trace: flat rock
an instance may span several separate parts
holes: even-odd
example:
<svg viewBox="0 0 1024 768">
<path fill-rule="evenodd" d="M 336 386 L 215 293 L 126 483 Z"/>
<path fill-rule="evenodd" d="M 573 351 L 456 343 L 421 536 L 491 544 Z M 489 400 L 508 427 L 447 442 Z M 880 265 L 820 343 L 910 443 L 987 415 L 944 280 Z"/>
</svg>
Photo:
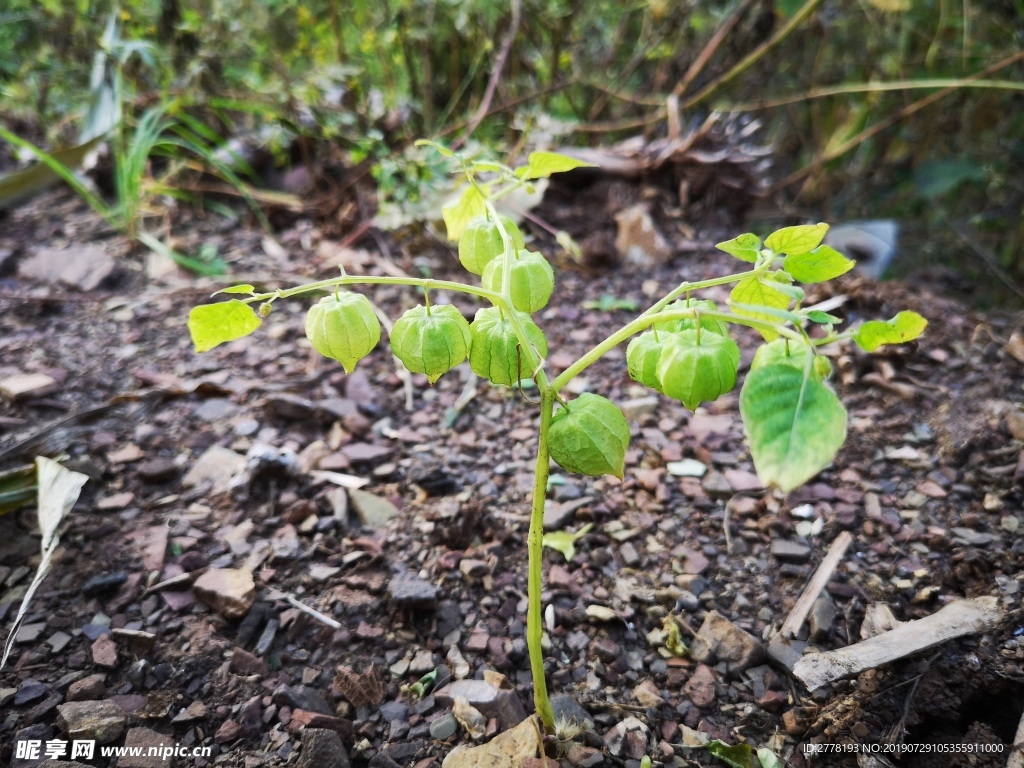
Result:
<svg viewBox="0 0 1024 768">
<path fill-rule="evenodd" d="M 334 730 L 311 728 L 306 727 L 302 732 L 301 740 L 302 744 L 302 750 L 298 758 L 297 768 L 349 768 L 349 759 L 340 736 Z"/>
<path fill-rule="evenodd" d="M 14 698 L 14 702 L 15 706 L 23 706 L 39 700 L 47 693 L 48 689 L 45 684 L 33 678 L 28 678 L 20 685 Z"/>
<path fill-rule="evenodd" d="M 734 675 L 742 670 L 760 663 L 766 653 L 761 642 L 729 621 L 716 611 L 712 610 L 707 615 L 691 646 L 691 658 L 699 663 L 713 664 L 720 660 L 726 662 L 730 674 Z"/>
<path fill-rule="evenodd" d="M 118 647 L 114 640 L 107 634 L 103 634 L 92 643 L 91 650 L 91 655 L 93 663 L 97 666 L 109 669 L 113 669 L 117 667 L 118 661 Z"/>
<path fill-rule="evenodd" d="M 402 574 L 391 579 L 388 586 L 389 597 L 394 604 L 400 607 L 427 609 L 436 609 L 440 587 L 410 574 Z"/>
<path fill-rule="evenodd" d="M 93 674 L 71 684 L 67 691 L 67 702 L 96 700 L 101 699 L 105 693 L 105 675 L 101 674 Z"/>
<path fill-rule="evenodd" d="M 57 381 L 49 375 L 38 373 L 19 374 L 0 379 L 0 395 L 11 400 L 17 400 L 43 396 L 55 392 L 59 387 Z"/>
<path fill-rule="evenodd" d="M 341 449 L 342 454 L 348 458 L 351 462 L 372 462 L 380 460 L 392 454 L 394 450 L 390 447 L 360 442 L 348 444 Z"/>
<path fill-rule="evenodd" d="M 432 738 L 441 741 L 445 741 L 455 735 L 458 728 L 458 724 L 453 713 L 449 712 L 431 722 L 429 732 Z"/>
<path fill-rule="evenodd" d="M 225 447 L 214 445 L 209 448 L 196 460 L 183 479 L 183 486 L 188 487 L 194 487 L 206 483 L 210 483 L 212 495 L 218 495 L 229 491 L 232 478 L 245 469 L 246 461 L 245 457 Z"/>
<path fill-rule="evenodd" d="M 791 541 L 783 539 L 772 539 L 770 548 L 772 556 L 781 561 L 787 562 L 804 563 L 808 562 L 811 556 L 811 548 L 807 545 L 800 542 Z"/>
<path fill-rule="evenodd" d="M 168 457 L 158 457 L 153 459 L 143 462 L 137 466 L 136 471 L 140 479 L 148 483 L 161 483 L 166 482 L 174 478 L 178 472 L 178 467 L 174 460 Z"/>
<path fill-rule="evenodd" d="M 438 705 L 442 707 L 452 706 L 456 697 L 463 697 L 473 707 L 489 718 L 497 718 L 499 730 L 507 730 L 517 725 L 526 718 L 526 711 L 514 689 L 500 689 L 485 680 L 466 679 L 452 682 L 435 693 L 435 698 Z"/>
<path fill-rule="evenodd" d="M 108 700 L 106 701 L 93 701 L 71 702 L 58 706 L 57 725 L 72 740 L 78 739 L 92 740 L 100 744 L 108 744 L 118 739 L 124 731 L 127 721 L 126 713 L 120 706 Z"/>
<path fill-rule="evenodd" d="M 381 528 L 399 514 L 399 510 L 388 500 L 375 494 L 355 489 L 348 489 L 348 496 L 361 524 L 373 528 Z"/>
<path fill-rule="evenodd" d="M 169 763 L 158 755 L 149 756 L 149 750 L 173 746 L 177 743 L 173 738 L 148 728 L 135 727 L 128 730 L 125 740 L 125 748 L 139 748 L 140 754 L 136 755 L 126 754 L 118 758 L 118 768 L 166 768 Z"/>
<path fill-rule="evenodd" d="M 287 706 L 294 710 L 303 710 L 328 716 L 333 716 L 334 710 L 319 691 L 311 687 L 304 685 L 291 686 L 281 685 L 273 692 L 273 702 L 279 706 Z"/>
<path fill-rule="evenodd" d="M 49 725 L 42 723 L 19 729 L 14 735 L 12 742 L 11 768 L 37 768 L 42 762 L 42 743 L 53 738 L 53 728 Z M 35 759 L 17 758 L 16 756 L 19 742 L 40 741 L 40 758 Z"/>
<path fill-rule="evenodd" d="M 114 276 L 117 269 L 117 264 L 113 257 L 100 248 L 86 245 L 77 245 L 72 249 L 42 249 L 20 263 L 18 271 L 22 278 L 37 280 L 51 284 L 58 283 L 83 291 L 93 291 Z"/>
<path fill-rule="evenodd" d="M 715 687 L 715 679 L 713 670 L 707 664 L 698 664 L 696 669 L 684 688 L 684 691 L 694 705 L 701 709 L 709 707 L 714 703 L 716 694 Z"/>
<path fill-rule="evenodd" d="M 594 503 L 594 499 L 590 497 L 583 497 L 561 502 L 548 500 L 545 504 L 544 519 L 543 527 L 545 531 L 559 530 L 571 522 L 579 509 Z"/>
<path fill-rule="evenodd" d="M 194 595 L 227 619 L 240 619 L 247 614 L 255 598 L 255 586 L 251 572 L 243 569 L 210 569 L 196 580 L 193 586 Z"/>
</svg>

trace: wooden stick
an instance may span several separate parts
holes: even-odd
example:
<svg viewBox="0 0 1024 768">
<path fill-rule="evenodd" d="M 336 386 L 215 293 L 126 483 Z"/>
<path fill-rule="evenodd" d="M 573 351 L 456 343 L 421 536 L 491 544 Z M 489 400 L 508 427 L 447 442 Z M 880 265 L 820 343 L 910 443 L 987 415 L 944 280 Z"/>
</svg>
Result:
<svg viewBox="0 0 1024 768">
<path fill-rule="evenodd" d="M 1024 716 L 1023 714 L 1016 731 L 1010 757 L 1007 762 L 1006 768 L 1024 768 Z"/>
<path fill-rule="evenodd" d="M 1003 616 L 996 597 L 989 596 L 953 602 L 931 616 L 910 622 L 890 631 L 840 650 L 805 655 L 794 665 L 793 674 L 812 691 L 836 680 L 884 665 L 955 638 L 984 631 L 997 625 Z"/>
<path fill-rule="evenodd" d="M 785 640 L 794 638 L 806 619 L 819 595 L 823 591 L 845 554 L 853 539 L 849 531 L 843 531 L 835 540 L 813 576 L 801 594 L 797 602 L 782 626 L 776 637 Z"/>
</svg>

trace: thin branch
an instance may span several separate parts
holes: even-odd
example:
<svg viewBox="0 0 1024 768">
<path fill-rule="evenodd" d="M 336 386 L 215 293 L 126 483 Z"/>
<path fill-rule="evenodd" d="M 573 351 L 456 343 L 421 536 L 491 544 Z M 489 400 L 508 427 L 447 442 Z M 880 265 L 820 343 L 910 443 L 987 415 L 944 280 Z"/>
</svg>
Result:
<svg viewBox="0 0 1024 768">
<path fill-rule="evenodd" d="M 725 39 L 755 0 L 744 0 L 741 4 L 735 9 L 711 38 L 674 88 L 672 93 L 676 96 L 682 96 L 705 67 Z"/>
<path fill-rule="evenodd" d="M 511 23 L 487 85 L 481 102 L 477 111 L 471 119 L 462 137 L 453 144 L 452 149 L 457 149 L 465 143 L 488 113 L 492 100 L 518 31 L 521 19 L 521 0 L 511 0 L 511 10 L 512 16 Z"/>
<path fill-rule="evenodd" d="M 866 129 L 818 159 L 774 185 L 766 194 L 771 195 L 801 180 L 820 169 L 826 164 L 848 152 L 874 136 L 930 105 L 955 92 L 964 86 L 951 86 L 911 103 L 898 112 Z M 967 83 L 981 80 L 1019 61 L 1024 60 L 1024 50 L 1007 57 L 966 79 Z"/>
</svg>

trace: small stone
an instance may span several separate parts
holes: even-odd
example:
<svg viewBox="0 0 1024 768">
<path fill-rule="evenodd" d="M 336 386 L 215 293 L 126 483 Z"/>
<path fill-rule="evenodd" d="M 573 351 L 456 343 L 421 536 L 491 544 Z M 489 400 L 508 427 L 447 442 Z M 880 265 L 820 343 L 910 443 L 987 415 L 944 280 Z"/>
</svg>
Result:
<svg viewBox="0 0 1024 768">
<path fill-rule="evenodd" d="M 731 674 L 735 674 L 751 666 L 759 663 L 765 656 L 764 646 L 755 638 L 734 625 L 716 611 L 712 610 L 707 615 L 691 646 L 691 658 L 699 663 L 713 664 L 717 661 L 725 661 Z"/>
<path fill-rule="evenodd" d="M 228 619 L 240 619 L 247 614 L 255 598 L 255 586 L 251 572 L 243 569 L 210 569 L 196 580 L 193 586 L 195 596 Z"/>
<path fill-rule="evenodd" d="M 709 707 L 714 703 L 716 695 L 715 684 L 716 683 L 713 670 L 705 664 L 699 664 L 683 690 L 694 705 L 701 709 Z"/>
<path fill-rule="evenodd" d="M 143 482 L 156 484 L 166 482 L 174 478 L 178 472 L 178 467 L 174 460 L 168 457 L 159 457 L 140 463 L 136 468 L 136 473 Z"/>
<path fill-rule="evenodd" d="M 215 496 L 230 491 L 232 478 L 244 470 L 246 465 L 246 458 L 236 452 L 222 446 L 214 445 L 207 449 L 201 456 L 196 459 L 188 472 L 183 479 L 183 486 L 187 488 L 208 484 L 210 488 L 210 494 Z"/>
<path fill-rule="evenodd" d="M 39 700 L 47 693 L 47 686 L 41 682 L 33 678 L 28 678 L 20 685 L 14 698 L 14 702 L 15 706 L 23 706 Z"/>
<path fill-rule="evenodd" d="M 811 556 L 811 548 L 805 544 L 798 542 L 790 541 L 782 539 L 773 539 L 771 542 L 771 555 L 780 561 L 789 562 L 804 563 L 808 562 Z"/>
<path fill-rule="evenodd" d="M 678 477 L 692 477 L 701 478 L 707 473 L 707 466 L 703 463 L 694 459 L 687 458 L 680 461 L 670 462 L 665 467 L 671 475 Z"/>
<path fill-rule="evenodd" d="M 263 660 L 239 647 L 233 649 L 229 670 L 235 674 L 245 676 L 254 675 L 258 675 L 262 676 L 267 674 L 267 667 Z"/>
<path fill-rule="evenodd" d="M 351 443 L 345 446 L 341 450 L 342 454 L 353 463 L 364 462 L 373 462 L 378 461 L 392 454 L 394 450 L 390 447 L 363 443 Z"/>
<path fill-rule="evenodd" d="M 442 707 L 453 706 L 456 695 L 466 699 L 469 705 L 480 711 L 486 718 L 497 718 L 499 729 L 503 731 L 510 729 L 526 719 L 526 711 L 514 689 L 500 689 L 485 680 L 476 680 L 466 679 L 452 682 L 435 693 L 437 704 Z"/>
<path fill-rule="evenodd" d="M 485 561 L 469 558 L 460 560 L 459 568 L 463 575 L 469 578 L 481 578 L 490 572 L 488 565 Z"/>
<path fill-rule="evenodd" d="M 95 597 L 109 594 L 116 591 L 124 584 L 128 581 L 128 573 L 121 571 L 97 575 L 88 580 L 82 588 L 82 594 L 87 597 Z"/>
<path fill-rule="evenodd" d="M 440 591 L 439 587 L 410 574 L 404 574 L 392 578 L 388 586 L 389 597 L 396 606 L 406 608 L 428 609 L 432 610 L 436 608 Z"/>
<path fill-rule="evenodd" d="M 434 740 L 445 741 L 455 735 L 458 725 L 455 716 L 450 712 L 437 718 L 430 724 L 429 733 Z"/>
<path fill-rule="evenodd" d="M 234 741 L 239 737 L 240 731 L 240 727 L 239 723 L 232 719 L 228 719 L 219 727 L 214 736 L 215 743 L 220 744 L 226 744 Z"/>
<path fill-rule="evenodd" d="M 15 644 L 20 644 L 37 643 L 47 626 L 45 622 L 38 622 L 40 623 L 23 624 L 19 629 L 15 639 Z"/>
<path fill-rule="evenodd" d="M 323 729 L 330 730 L 338 734 L 343 740 L 350 739 L 353 733 L 353 723 L 347 719 L 296 708 L 292 713 L 290 723 L 288 727 L 293 732 L 301 728 Z"/>
<path fill-rule="evenodd" d="M 829 595 L 825 593 L 815 601 L 808 619 L 809 628 L 812 641 L 819 642 L 825 639 L 829 634 L 835 620 L 840 613 L 838 608 Z"/>
<path fill-rule="evenodd" d="M 371 528 L 381 528 L 400 513 L 396 506 L 386 499 L 374 494 L 356 489 L 348 489 L 348 496 L 361 524 Z"/>
<path fill-rule="evenodd" d="M 196 700 L 172 719 L 172 723 L 178 724 L 195 722 L 204 719 L 207 713 L 207 707 L 202 701 Z"/>
<path fill-rule="evenodd" d="M 645 680 L 633 689 L 632 693 L 634 698 L 644 707 L 658 707 L 665 703 L 656 685 L 650 680 Z"/>
<path fill-rule="evenodd" d="M 297 768 L 349 768 L 349 759 L 341 738 L 334 730 L 311 728 L 307 727 L 302 732 L 301 740 L 302 748 L 297 764 Z"/>
<path fill-rule="evenodd" d="M 14 735 L 12 746 L 11 768 L 36 768 L 41 765 L 44 743 L 53 738 L 53 730 L 51 726 L 42 723 L 19 729 Z M 38 742 L 40 748 L 39 759 L 20 758 L 16 756 L 22 742 Z"/>
<path fill-rule="evenodd" d="M 13 700 L 18 690 L 15 688 L 0 688 L 0 708 L 5 707 Z"/>
<path fill-rule="evenodd" d="M 723 473 L 727 481 L 734 492 L 740 493 L 764 490 L 764 485 L 757 475 L 749 471 L 734 469 L 725 469 Z"/>
<path fill-rule="evenodd" d="M 116 740 L 121 736 L 127 723 L 127 716 L 121 707 L 110 701 L 82 701 L 63 704 L 58 707 L 57 725 L 72 740 L 93 740 L 100 744 L 107 744 Z"/>
<path fill-rule="evenodd" d="M 10 400 L 18 400 L 44 396 L 55 392 L 59 387 L 57 381 L 49 375 L 39 373 L 35 374 L 21 374 L 10 376 L 0 380 L 0 394 Z"/>
<path fill-rule="evenodd" d="M 637 760 L 644 754 L 649 727 L 637 718 L 631 716 L 623 719 L 614 726 L 605 734 L 604 739 L 605 744 L 611 754 L 616 757 L 632 757 Z M 644 749 L 640 751 L 640 755 L 633 756 L 641 744 Z"/>
<path fill-rule="evenodd" d="M 67 702 L 97 700 L 102 698 L 105 694 L 105 675 L 101 674 L 93 674 L 78 681 L 71 684 L 68 689 L 67 694 Z"/>
<path fill-rule="evenodd" d="M 971 546 L 982 547 L 986 547 L 996 539 L 992 534 L 980 532 L 964 527 L 955 527 L 950 530 L 954 535 L 957 542 Z"/>
<path fill-rule="evenodd" d="M 91 646 L 91 655 L 94 665 L 109 669 L 113 669 L 117 667 L 118 661 L 118 649 L 117 645 L 111 637 L 105 634 L 100 636 Z"/>
<path fill-rule="evenodd" d="M 118 768 L 167 768 L 169 761 L 164 760 L 158 751 L 175 745 L 175 739 L 148 728 L 134 727 L 128 730 L 125 740 L 126 753 L 118 758 L 117 764 Z M 154 754 L 150 754 L 150 749 L 155 750 Z M 138 752 L 133 756 L 132 751 Z"/>
<path fill-rule="evenodd" d="M 94 290 L 113 278 L 117 270 L 117 263 L 111 255 L 101 248 L 91 245 L 78 244 L 72 249 L 43 248 L 19 264 L 18 271 L 20 277 L 52 284 L 57 283 L 83 291 L 90 291 Z"/>
<path fill-rule="evenodd" d="M 297 421 L 310 421 L 316 416 L 317 406 L 310 400 L 297 396 L 284 393 L 275 393 L 267 398 L 266 404 L 273 414 L 283 419 Z"/>
<path fill-rule="evenodd" d="M 724 475 L 716 470 L 712 470 L 705 477 L 702 483 L 702 487 L 705 493 L 713 499 L 727 499 L 732 496 L 734 491 L 732 487 Z"/>
<path fill-rule="evenodd" d="M 274 690 L 273 701 L 279 706 L 289 706 L 293 711 L 302 710 L 329 716 L 333 715 L 334 711 L 320 692 L 315 689 L 305 685 L 291 686 L 283 685 Z"/>
</svg>

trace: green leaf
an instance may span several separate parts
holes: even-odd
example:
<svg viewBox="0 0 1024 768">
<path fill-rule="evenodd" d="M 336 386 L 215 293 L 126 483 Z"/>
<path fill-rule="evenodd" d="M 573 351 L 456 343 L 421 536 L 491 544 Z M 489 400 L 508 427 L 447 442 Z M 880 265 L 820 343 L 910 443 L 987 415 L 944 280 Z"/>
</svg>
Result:
<svg viewBox="0 0 1024 768">
<path fill-rule="evenodd" d="M 765 747 L 757 748 L 756 754 L 762 768 L 783 768 L 783 765 L 778 756 L 769 749 Z"/>
<path fill-rule="evenodd" d="M 965 182 L 986 182 L 988 177 L 985 169 L 972 162 L 954 159 L 938 161 L 922 165 L 915 170 L 913 176 L 913 182 L 918 195 L 923 198 L 930 199 L 938 198 L 952 191 Z"/>
<path fill-rule="evenodd" d="M 771 307 L 782 310 L 787 309 L 790 302 L 789 298 L 755 276 L 746 278 L 738 283 L 730 294 L 730 304 L 734 305 L 735 313 L 758 319 L 772 322 L 776 319 L 768 313 L 748 310 L 735 309 L 735 304 L 763 307 Z M 766 340 L 771 341 L 777 338 L 779 334 L 775 330 L 757 328 L 757 329 Z"/>
<path fill-rule="evenodd" d="M 927 321 L 920 315 L 911 311 L 901 311 L 890 321 L 869 321 L 857 328 L 853 337 L 858 346 L 868 352 L 873 352 L 882 345 L 908 342 L 919 337 L 927 325 Z"/>
<path fill-rule="evenodd" d="M 731 390 L 735 385 L 740 356 L 738 346 L 730 337 L 704 331 L 699 337 L 696 329 L 667 335 L 657 365 L 657 379 L 664 394 L 682 402 L 691 412 L 703 401 L 714 401 L 722 394 Z"/>
<path fill-rule="evenodd" d="M 784 269 L 800 282 L 806 284 L 825 282 L 841 275 L 853 268 L 856 262 L 847 258 L 837 251 L 826 245 L 821 245 L 813 250 L 802 253 L 790 254 L 784 261 Z"/>
<path fill-rule="evenodd" d="M 442 216 L 446 226 L 448 239 L 453 242 L 457 242 L 471 220 L 479 216 L 485 216 L 487 212 L 484 198 L 476 186 L 467 185 L 464 189 L 462 194 L 457 202 L 446 206 L 442 207 Z"/>
<path fill-rule="evenodd" d="M 212 295 L 222 294 L 244 294 L 253 295 L 255 292 L 254 286 L 247 284 L 242 284 L 219 290 Z"/>
<path fill-rule="evenodd" d="M 196 351 L 201 353 L 209 350 L 223 343 L 247 336 L 259 328 L 262 322 L 249 305 L 236 299 L 230 301 L 203 305 L 195 307 L 189 313 L 188 328 Z"/>
<path fill-rule="evenodd" d="M 554 414 L 548 433 L 548 444 L 551 457 L 566 470 L 590 476 L 613 475 L 621 479 L 624 472 L 624 460 L 630 437 L 629 426 L 620 409 L 608 399 L 592 393 L 584 393 Z"/>
<path fill-rule="evenodd" d="M 819 310 L 811 310 L 806 313 L 807 319 L 816 324 L 829 325 L 836 325 L 842 323 L 842 318 L 830 314 Z"/>
<path fill-rule="evenodd" d="M 677 300 L 665 307 L 661 312 L 681 311 L 691 309 L 714 312 L 720 311 L 714 301 L 706 300 L 689 299 Z M 659 332 L 663 329 L 670 332 L 676 332 L 696 329 L 697 325 L 696 317 L 666 321 L 655 325 Z M 728 326 L 724 321 L 701 314 L 700 323 L 701 328 L 722 335 L 728 335 Z"/>
<path fill-rule="evenodd" d="M 776 253 L 781 254 L 803 253 L 812 250 L 820 245 L 829 227 L 824 222 L 813 225 L 804 225 L 788 227 L 777 230 L 766 238 L 765 245 Z"/>
<path fill-rule="evenodd" d="M 730 745 L 716 739 L 706 743 L 704 747 L 709 753 L 733 768 L 757 768 L 752 747 L 746 743 Z"/>
<path fill-rule="evenodd" d="M 415 146 L 428 146 L 436 150 L 444 157 L 452 158 L 456 156 L 451 150 L 436 142 L 424 139 L 415 140 Z"/>
<path fill-rule="evenodd" d="M 761 479 L 788 492 L 809 480 L 830 463 L 845 440 L 847 415 L 845 409 L 832 391 L 812 377 L 806 368 L 802 371 L 787 365 L 772 364 L 749 371 L 740 396 L 740 409 L 756 470 Z"/>
<path fill-rule="evenodd" d="M 546 178 L 555 173 L 565 172 L 580 167 L 594 167 L 594 164 L 561 154 L 550 152 L 534 152 L 529 155 L 528 165 L 516 169 L 516 175 L 521 178 L 528 179 Z"/>
<path fill-rule="evenodd" d="M 575 542 L 583 536 L 593 529 L 593 523 L 588 523 L 575 533 L 560 531 L 545 533 L 542 540 L 543 545 L 562 553 L 567 562 L 571 562 L 575 555 Z"/>
<path fill-rule="evenodd" d="M 761 240 L 755 235 L 751 233 L 746 233 L 724 242 L 716 244 L 716 248 L 725 252 L 745 262 L 753 263 L 757 261 L 761 248 Z"/>
<path fill-rule="evenodd" d="M 739 303 L 734 303 L 730 306 L 738 313 L 743 311 L 749 315 L 770 316 L 783 322 L 791 322 L 798 325 L 804 320 L 803 316 L 795 312 L 783 309 L 778 309 L 770 307 L 751 305 Z"/>
</svg>

